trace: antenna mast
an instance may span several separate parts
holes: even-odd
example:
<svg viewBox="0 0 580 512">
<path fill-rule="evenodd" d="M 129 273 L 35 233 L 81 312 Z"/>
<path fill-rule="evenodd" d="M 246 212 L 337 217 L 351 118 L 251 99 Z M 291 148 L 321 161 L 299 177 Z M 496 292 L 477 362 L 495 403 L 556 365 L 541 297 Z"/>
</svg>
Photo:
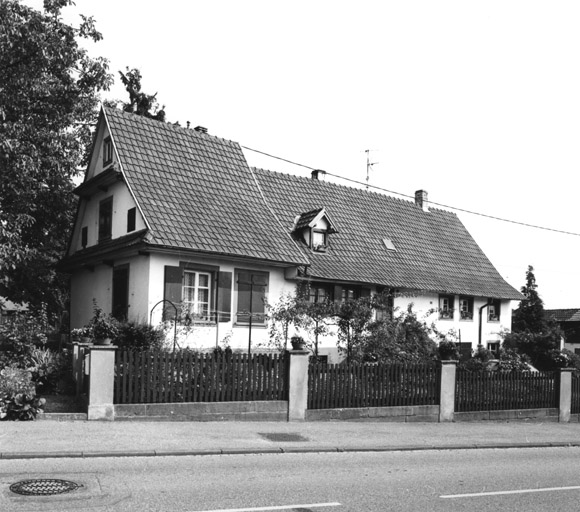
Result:
<svg viewBox="0 0 580 512">
<path fill-rule="evenodd" d="M 369 182 L 370 172 L 372 170 L 372 166 L 373 166 L 379 163 L 377 162 L 370 162 L 370 151 L 372 150 L 367 149 L 365 152 L 367 156 L 366 180 L 366 190 L 368 191 L 369 186 Z"/>
</svg>

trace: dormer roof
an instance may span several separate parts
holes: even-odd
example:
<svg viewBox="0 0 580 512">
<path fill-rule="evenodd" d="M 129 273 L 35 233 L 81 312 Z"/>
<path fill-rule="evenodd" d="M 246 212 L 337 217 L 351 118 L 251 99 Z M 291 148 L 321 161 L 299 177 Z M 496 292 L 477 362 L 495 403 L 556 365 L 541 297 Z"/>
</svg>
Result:
<svg viewBox="0 0 580 512">
<path fill-rule="evenodd" d="M 327 231 L 330 233 L 335 233 L 337 231 L 329 216 L 324 207 L 322 207 L 303 213 L 296 217 L 293 232 L 299 232 L 307 228 L 312 228 L 316 226 L 322 218 L 327 221 L 328 227 Z"/>
</svg>

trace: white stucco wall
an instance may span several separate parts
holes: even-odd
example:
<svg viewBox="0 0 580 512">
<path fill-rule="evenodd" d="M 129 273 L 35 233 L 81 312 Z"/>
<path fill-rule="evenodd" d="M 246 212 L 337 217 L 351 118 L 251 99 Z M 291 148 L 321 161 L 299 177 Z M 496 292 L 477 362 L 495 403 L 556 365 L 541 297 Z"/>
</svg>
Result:
<svg viewBox="0 0 580 512">
<path fill-rule="evenodd" d="M 223 347 L 226 340 L 232 349 L 246 349 L 248 346 L 249 330 L 247 325 L 235 325 L 235 313 L 237 309 L 237 303 L 235 277 L 235 269 L 241 269 L 252 270 L 269 273 L 268 288 L 266 294 L 266 302 L 277 301 L 281 294 L 295 291 L 295 284 L 284 279 L 284 269 L 243 262 L 236 263 L 183 256 L 152 254 L 150 258 L 148 298 L 148 312 L 164 297 L 164 276 L 165 266 L 176 266 L 185 261 L 192 264 L 219 266 L 219 270 L 223 272 L 232 272 L 231 317 L 230 322 L 219 322 L 217 326 L 213 324 L 194 323 L 189 328 L 179 327 L 177 341 L 179 345 L 195 348 L 208 348 L 215 347 L 216 343 Z M 254 324 L 252 328 L 252 347 L 268 344 L 268 329 L 264 325 Z M 163 307 L 159 304 L 154 311 L 152 318 L 152 324 L 157 325 L 161 324 Z M 173 331 L 168 329 L 168 339 L 173 340 Z"/>
</svg>

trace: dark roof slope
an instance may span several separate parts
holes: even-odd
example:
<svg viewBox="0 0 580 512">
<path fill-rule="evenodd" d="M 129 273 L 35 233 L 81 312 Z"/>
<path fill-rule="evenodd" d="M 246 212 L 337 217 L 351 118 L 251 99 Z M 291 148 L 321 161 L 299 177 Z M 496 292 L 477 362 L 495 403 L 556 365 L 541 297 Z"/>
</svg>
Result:
<svg viewBox="0 0 580 512">
<path fill-rule="evenodd" d="M 545 316 L 556 321 L 561 322 L 565 322 L 580 321 L 580 309 L 545 309 Z"/>
<path fill-rule="evenodd" d="M 331 183 L 258 169 L 254 169 L 257 179 L 270 206 L 287 229 L 291 231 L 296 215 L 323 207 L 331 217 L 338 232 L 330 236 L 330 246 L 326 253 L 311 252 L 308 256 L 311 262 L 308 273 L 314 278 L 374 283 L 394 287 L 487 297 L 519 300 L 523 297 L 501 277 L 455 214 L 437 208 L 426 212 L 414 203 L 375 193 Z M 386 237 L 392 241 L 396 250 L 387 250 L 383 241 Z"/>
<path fill-rule="evenodd" d="M 239 144 L 206 134 L 105 107 L 104 111 L 127 183 L 131 189 L 151 228 L 151 243 L 163 246 L 280 262 L 286 264 L 305 264 L 307 260 L 290 236 L 275 220 L 263 200 Z"/>
</svg>

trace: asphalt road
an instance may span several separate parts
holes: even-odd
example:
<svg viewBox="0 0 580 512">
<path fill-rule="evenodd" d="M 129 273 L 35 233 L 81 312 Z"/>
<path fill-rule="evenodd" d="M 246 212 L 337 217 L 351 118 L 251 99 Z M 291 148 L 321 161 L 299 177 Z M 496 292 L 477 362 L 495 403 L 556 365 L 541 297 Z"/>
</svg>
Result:
<svg viewBox="0 0 580 512">
<path fill-rule="evenodd" d="M 240 455 L 185 457 L 0 460 L 0 510 L 25 511 L 105 510 L 110 511 L 220 511 L 253 512 L 273 510 L 294 511 L 460 511 L 576 511 L 580 509 L 580 448 L 543 448 L 539 449 L 504 449 L 408 452 Z M 69 494 L 43 497 L 20 496 L 9 490 L 12 484 L 25 480 L 42 478 L 61 479 L 83 485 Z"/>
</svg>

